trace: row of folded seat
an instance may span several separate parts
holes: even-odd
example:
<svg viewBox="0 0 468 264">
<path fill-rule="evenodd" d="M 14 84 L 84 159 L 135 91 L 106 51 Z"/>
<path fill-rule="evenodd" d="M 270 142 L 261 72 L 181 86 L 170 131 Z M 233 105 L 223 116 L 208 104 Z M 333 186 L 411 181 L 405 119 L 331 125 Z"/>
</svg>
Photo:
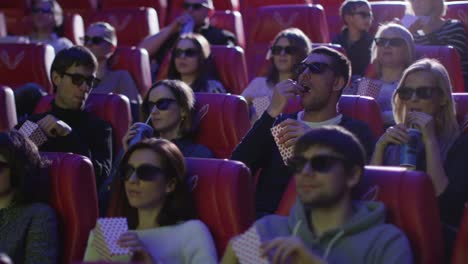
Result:
<svg viewBox="0 0 468 264">
<path fill-rule="evenodd" d="M 415 263 L 422 264 L 442 264 L 443 252 L 442 237 L 437 204 L 431 182 L 427 175 L 422 172 L 410 171 L 398 168 L 388 168 L 367 166 L 363 178 L 353 196 L 360 199 L 383 201 L 387 209 L 387 221 L 401 228 L 407 235 L 414 253 Z M 254 198 L 252 177 L 246 165 L 236 161 L 216 159 L 186 158 L 188 175 L 197 175 L 197 183 L 193 190 L 194 198 L 199 217 L 208 227 L 214 239 L 219 257 L 222 255 L 230 238 L 245 231 L 254 221 Z M 44 157 L 52 161 L 49 170 L 51 183 L 50 194 L 50 204 L 56 209 L 61 229 L 62 252 L 61 263 L 70 263 L 81 260 L 85 249 L 89 232 L 95 225 L 98 214 L 97 196 L 92 165 L 88 158 L 76 154 L 56 153 L 41 153 Z M 465 250 L 468 245 L 468 207 L 453 251 L 453 264 L 468 263 L 468 255 Z M 295 198 L 295 189 L 288 188 L 278 209 L 278 214 L 287 215 Z M 118 216 L 119 208 L 117 203 L 113 202 L 107 216 Z M 113 193 L 110 201 L 116 201 L 125 193 Z M 292 180 L 290 187 L 295 185 Z"/>
</svg>

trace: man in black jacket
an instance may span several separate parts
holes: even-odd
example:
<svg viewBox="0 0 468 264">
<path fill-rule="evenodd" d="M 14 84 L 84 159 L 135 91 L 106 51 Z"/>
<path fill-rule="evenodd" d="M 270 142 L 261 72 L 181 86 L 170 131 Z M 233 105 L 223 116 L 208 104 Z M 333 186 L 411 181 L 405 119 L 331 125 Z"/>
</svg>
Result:
<svg viewBox="0 0 468 264">
<path fill-rule="evenodd" d="M 350 61 L 342 54 L 332 49 L 325 47 L 319 47 L 312 50 L 310 54 L 298 67 L 300 74 L 297 82 L 290 80 L 282 81 L 275 86 L 270 106 L 235 149 L 230 159 L 242 161 L 250 168 L 252 175 L 256 175 L 261 168 L 256 188 L 256 204 L 257 218 L 269 214 L 274 213 L 293 172 L 284 162 L 272 135 L 270 129 L 278 124 L 283 128 L 279 136 L 279 143 L 286 147 L 293 146 L 299 137 L 311 129 L 325 125 L 341 125 L 356 135 L 362 142 L 369 158 L 373 150 L 375 140 L 368 125 L 360 121 L 352 119 L 337 112 L 337 105 L 344 87 L 348 84 L 351 73 Z M 301 103 L 304 109 L 296 114 L 284 115 L 282 113 L 289 99 L 299 95 L 301 99 Z"/>
<path fill-rule="evenodd" d="M 30 116 L 28 120 L 36 123 L 47 137 L 47 141 L 39 147 L 39 151 L 60 152 L 71 152 L 89 157 L 93 164 L 98 188 L 110 173 L 112 158 L 112 130 L 111 126 L 91 113 L 83 111 L 87 97 L 91 89 L 95 86 L 97 81 L 95 77 L 97 66 L 96 58 L 86 47 L 75 46 L 58 52 L 52 64 L 51 73 L 55 96 L 51 104 L 51 110 L 47 112 Z"/>
</svg>

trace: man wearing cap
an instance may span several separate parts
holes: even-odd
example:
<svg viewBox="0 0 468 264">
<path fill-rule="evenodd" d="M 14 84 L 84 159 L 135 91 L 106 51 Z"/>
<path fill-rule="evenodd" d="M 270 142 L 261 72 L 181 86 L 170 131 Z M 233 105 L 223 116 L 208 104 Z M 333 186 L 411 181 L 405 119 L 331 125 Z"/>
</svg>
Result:
<svg viewBox="0 0 468 264">
<path fill-rule="evenodd" d="M 205 37 L 211 45 L 236 45 L 236 39 L 234 34 L 228 31 L 220 29 L 211 25 L 209 19 L 210 15 L 214 12 L 214 8 L 212 0 L 185 0 L 183 6 L 185 13 L 178 17 L 169 25 L 161 30 L 156 34 L 145 39 L 139 44 L 139 48 L 145 48 L 151 56 L 155 58 L 157 64 L 160 65 L 170 48 L 172 48 L 178 36 L 182 33 L 183 29 L 187 30 L 189 24 L 193 23 L 193 32 L 199 33 Z"/>
</svg>

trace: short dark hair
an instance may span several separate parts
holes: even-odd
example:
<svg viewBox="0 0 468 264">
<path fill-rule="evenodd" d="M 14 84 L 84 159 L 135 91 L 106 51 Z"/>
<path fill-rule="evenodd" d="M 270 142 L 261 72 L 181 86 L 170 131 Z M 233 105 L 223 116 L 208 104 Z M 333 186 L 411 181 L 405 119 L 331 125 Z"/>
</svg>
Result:
<svg viewBox="0 0 468 264">
<path fill-rule="evenodd" d="M 185 111 L 187 116 L 182 122 L 180 130 L 182 137 L 190 136 L 194 136 L 198 127 L 197 125 L 199 120 L 194 120 L 195 112 L 195 97 L 192 89 L 185 83 L 179 80 L 166 80 L 168 79 L 155 82 L 148 91 L 143 100 L 142 107 L 142 111 L 146 119 L 151 113 L 151 109 L 149 109 L 149 95 L 152 90 L 161 85 L 162 85 L 168 88 L 174 96 L 176 100 L 178 105 Z"/>
<path fill-rule="evenodd" d="M 127 163 L 130 157 L 136 150 L 147 149 L 151 150 L 162 158 L 162 168 L 167 181 L 174 180 L 175 184 L 174 190 L 168 194 L 157 218 L 156 223 L 160 226 L 165 226 L 174 225 L 181 221 L 184 221 L 196 218 L 197 215 L 193 199 L 187 180 L 185 161 L 181 152 L 175 144 L 168 140 L 152 138 L 148 138 L 131 146 L 122 158 L 119 169 L 119 176 L 118 178 L 121 197 L 118 203 L 122 205 L 121 214 L 127 218 L 129 222 L 129 228 L 135 229 L 138 223 L 138 218 L 137 209 L 130 206 L 124 190 L 124 181 L 121 176 L 124 172 L 124 167 Z"/>
<path fill-rule="evenodd" d="M 51 79 L 53 78 L 52 74 L 55 72 L 62 75 L 66 70 L 73 66 L 83 66 L 91 69 L 94 71 L 97 69 L 98 63 L 96 58 L 89 49 L 83 46 L 72 46 L 72 47 L 64 49 L 57 53 L 52 64 L 50 73 Z M 53 84 L 54 88 L 54 92 L 56 92 L 57 86 Z"/>
<path fill-rule="evenodd" d="M 361 142 L 354 134 L 341 126 L 332 125 L 328 125 L 313 129 L 302 136 L 295 142 L 293 156 L 299 156 L 313 146 L 320 146 L 327 147 L 340 154 L 350 163 L 348 164 L 363 168 L 366 163 L 366 155 Z"/>
<path fill-rule="evenodd" d="M 48 161 L 42 159 L 35 144 L 19 132 L 14 130 L 7 132 L 0 132 L 0 154 L 5 160 L 7 162 L 10 169 L 10 181 L 12 186 L 15 190 L 15 194 L 13 198 L 14 203 L 25 204 L 36 202 L 43 202 L 47 201 L 47 197 L 49 186 L 47 169 Z"/>
<path fill-rule="evenodd" d="M 358 8 L 362 6 L 366 6 L 370 8 L 372 8 L 367 0 L 346 0 L 341 4 L 339 12 L 341 17 L 344 24 L 346 24 L 346 22 L 344 18 L 345 15 L 352 15 L 356 8 Z"/>
<path fill-rule="evenodd" d="M 322 54 L 327 56 L 332 59 L 332 69 L 338 77 L 343 77 L 344 81 L 344 84 L 341 90 L 346 87 L 349 83 L 351 75 L 352 67 L 351 69 L 351 64 L 348 58 L 343 54 L 335 49 L 324 46 L 320 46 L 312 49 L 311 54 Z"/>
</svg>

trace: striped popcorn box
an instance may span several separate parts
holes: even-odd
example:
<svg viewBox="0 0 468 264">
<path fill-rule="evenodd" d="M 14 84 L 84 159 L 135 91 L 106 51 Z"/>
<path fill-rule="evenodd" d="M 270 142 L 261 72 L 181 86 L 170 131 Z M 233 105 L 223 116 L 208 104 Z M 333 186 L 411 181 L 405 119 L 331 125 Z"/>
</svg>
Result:
<svg viewBox="0 0 468 264">
<path fill-rule="evenodd" d="M 262 115 L 265 110 L 269 107 L 270 103 L 270 97 L 268 96 L 263 96 L 261 97 L 257 97 L 252 100 L 252 103 L 255 109 L 256 114 L 259 118 Z"/>
<path fill-rule="evenodd" d="M 255 226 L 253 226 L 242 234 L 232 239 L 232 245 L 233 249 L 238 259 L 241 264 L 267 264 L 269 263 L 267 259 L 262 257 L 260 253 L 260 248 L 261 242 L 260 237 Z"/>
<path fill-rule="evenodd" d="M 112 260 L 112 256 L 123 255 L 129 255 L 132 253 L 126 248 L 122 248 L 116 243 L 121 234 L 128 231 L 127 218 L 98 218 L 95 230 L 95 234 L 94 245 L 98 253 L 106 260 Z"/>
<path fill-rule="evenodd" d="M 378 81 L 367 78 L 364 78 L 359 82 L 357 90 L 357 95 L 368 96 L 373 98 L 376 99 L 380 93 L 381 85 Z"/>
<path fill-rule="evenodd" d="M 38 147 L 40 146 L 48 140 L 48 138 L 37 124 L 28 120 L 27 121 L 23 123 L 23 124 L 18 131 L 24 136 L 28 138 L 35 143 Z"/>
<path fill-rule="evenodd" d="M 287 147 L 286 147 L 282 144 L 279 143 L 279 138 L 278 136 L 282 129 L 285 129 L 282 127 L 279 124 L 271 128 L 271 131 L 275 141 L 278 147 L 280 153 L 282 157 L 285 164 L 287 165 L 288 160 L 292 157 L 293 151 L 293 146 Z"/>
</svg>

